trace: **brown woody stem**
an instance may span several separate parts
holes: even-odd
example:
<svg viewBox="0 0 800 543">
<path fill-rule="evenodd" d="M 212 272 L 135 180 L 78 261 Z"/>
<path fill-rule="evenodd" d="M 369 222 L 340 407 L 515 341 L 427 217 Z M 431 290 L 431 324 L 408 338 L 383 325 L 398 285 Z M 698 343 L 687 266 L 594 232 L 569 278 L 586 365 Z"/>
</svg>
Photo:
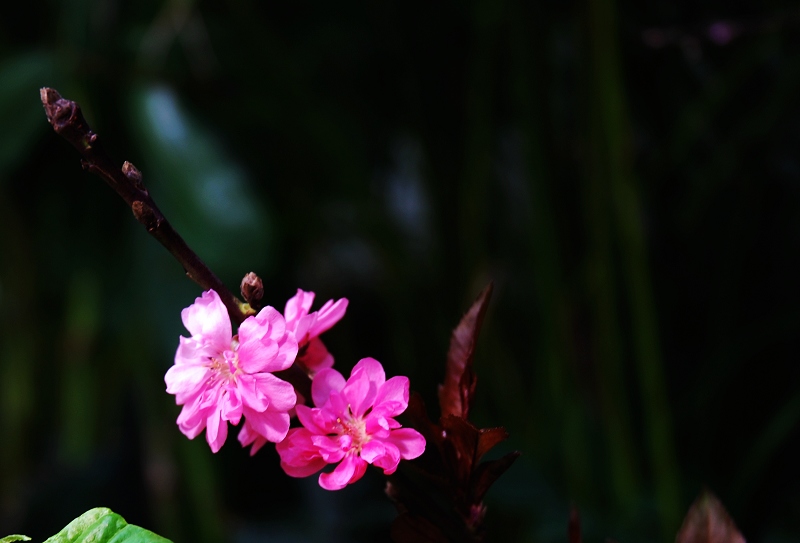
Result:
<svg viewBox="0 0 800 543">
<path fill-rule="evenodd" d="M 56 90 L 49 88 L 41 88 L 40 95 L 47 117 L 55 132 L 72 144 L 82 156 L 82 164 L 84 168 L 104 179 L 123 199 L 130 207 L 134 216 L 182 265 L 188 277 L 205 290 L 212 289 L 217 292 L 228 311 L 231 320 L 239 324 L 250 314 L 249 307 L 233 295 L 221 281 L 190 248 L 162 214 L 142 182 L 141 173 L 130 162 L 125 162 L 121 168 L 117 167 L 99 144 L 97 135 L 93 132 L 82 114 L 80 107 L 76 102 L 62 98 Z"/>
</svg>

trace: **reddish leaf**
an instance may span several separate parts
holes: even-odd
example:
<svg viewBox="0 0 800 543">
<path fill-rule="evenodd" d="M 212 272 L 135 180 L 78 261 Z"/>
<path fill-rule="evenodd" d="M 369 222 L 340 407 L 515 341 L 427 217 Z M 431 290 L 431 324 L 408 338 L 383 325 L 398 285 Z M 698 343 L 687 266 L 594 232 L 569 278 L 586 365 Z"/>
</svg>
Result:
<svg viewBox="0 0 800 543">
<path fill-rule="evenodd" d="M 745 543 L 745 539 L 738 530 L 720 501 L 709 491 L 704 491 L 693 504 L 686 515 L 682 526 L 676 538 L 676 543 Z"/>
<path fill-rule="evenodd" d="M 429 420 L 425 405 L 420 395 L 415 392 L 411 392 L 408 406 L 406 413 L 411 422 L 410 426 L 421 433 L 428 443 L 434 443 L 439 447 L 442 440 L 441 428 Z"/>
<path fill-rule="evenodd" d="M 480 434 L 478 441 L 477 449 L 475 457 L 475 462 L 479 461 L 483 456 L 487 452 L 496 445 L 509 437 L 508 432 L 502 427 L 496 427 L 498 428 L 481 429 L 479 430 Z"/>
<path fill-rule="evenodd" d="M 452 415 L 442 416 L 441 422 L 444 438 L 444 446 L 447 456 L 444 460 L 447 466 L 455 474 L 461 484 L 466 485 L 470 479 L 476 459 L 476 454 L 480 433 L 478 429 L 468 421 L 463 418 Z"/>
<path fill-rule="evenodd" d="M 439 398 L 442 416 L 453 415 L 467 418 L 474 394 L 477 380 L 472 368 L 472 363 L 476 341 L 486 310 L 492 290 L 491 282 L 481 293 L 452 333 L 448 354 L 444 382 L 439 388 Z"/>
<path fill-rule="evenodd" d="M 473 503 L 477 503 L 481 501 L 490 487 L 513 463 L 521 453 L 518 451 L 514 451 L 496 460 L 481 463 L 474 472 L 472 488 L 472 497 Z"/>
<path fill-rule="evenodd" d="M 568 543 L 581 543 L 582 539 L 580 520 L 579 514 L 577 508 L 573 505 L 571 505 L 568 526 Z"/>
<path fill-rule="evenodd" d="M 403 513 L 392 522 L 390 535 L 392 540 L 396 543 L 448 543 L 450 540 L 432 523 L 420 515 L 413 515 L 409 513 Z"/>
</svg>

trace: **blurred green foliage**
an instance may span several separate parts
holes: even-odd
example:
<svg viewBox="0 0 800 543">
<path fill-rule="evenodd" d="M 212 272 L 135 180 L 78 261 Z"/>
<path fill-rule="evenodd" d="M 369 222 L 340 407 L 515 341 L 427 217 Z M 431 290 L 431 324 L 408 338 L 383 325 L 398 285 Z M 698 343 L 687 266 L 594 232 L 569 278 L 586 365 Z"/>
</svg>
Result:
<svg viewBox="0 0 800 543">
<path fill-rule="evenodd" d="M 81 170 L 77 154 L 49 130 L 38 100 L 38 87 L 51 86 L 78 102 L 113 157 L 135 163 L 160 207 L 190 244 L 233 290 L 249 270 L 263 276 L 269 301 L 280 309 L 297 287 L 316 291 L 319 302 L 344 296 L 351 300 L 346 318 L 324 338 L 344 372 L 363 356 L 375 356 L 391 374 L 406 374 L 433 410 L 450 330 L 487 281 L 497 285 L 476 358 L 479 426 L 505 425 L 512 436 L 506 446 L 524 454 L 489 493 L 488 523 L 498 541 L 565 541 L 569 502 L 580 507 L 587 540 L 672 540 L 684 512 L 704 483 L 722 499 L 747 539 L 774 542 L 800 538 L 800 430 L 800 293 L 796 253 L 800 247 L 800 52 L 798 10 L 791 2 L 528 2 L 522 1 L 309 3 L 53 0 L 8 6 L 0 23 L 0 532 L 45 537 L 88 508 L 102 504 L 175 541 L 385 541 L 393 514 L 377 474 L 335 495 L 283 474 L 271 449 L 251 458 L 232 441 L 215 457 L 202 440 L 186 441 L 173 423 L 179 411 L 162 383 L 182 330 L 179 314 L 200 292 L 100 180 Z"/>
</svg>

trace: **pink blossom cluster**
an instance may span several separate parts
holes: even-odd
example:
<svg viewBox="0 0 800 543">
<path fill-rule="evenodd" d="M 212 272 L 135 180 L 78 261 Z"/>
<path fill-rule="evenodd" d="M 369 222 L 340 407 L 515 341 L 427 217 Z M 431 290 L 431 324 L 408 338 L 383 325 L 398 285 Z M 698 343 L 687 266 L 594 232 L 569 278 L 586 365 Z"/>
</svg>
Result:
<svg viewBox="0 0 800 543">
<path fill-rule="evenodd" d="M 425 439 L 415 430 L 402 427 L 394 418 L 408 408 L 409 378 L 398 376 L 387 380 L 382 365 L 376 360 L 367 357 L 356 364 L 347 380 L 333 368 L 334 359 L 319 337 L 344 317 L 348 299 L 330 300 L 317 311 L 310 311 L 315 293 L 299 290 L 287 303 L 283 315 L 271 305 L 247 318 L 234 334 L 227 310 L 216 292 L 209 290 L 182 312 L 182 322 L 192 337 L 181 337 L 173 365 L 166 373 L 167 392 L 175 395 L 177 404 L 183 406 L 177 420 L 180 431 L 192 440 L 206 430 L 206 440 L 215 454 L 227 440 L 228 422 L 235 426 L 243 422 L 237 439 L 254 454 L 268 442 L 275 443 L 285 472 L 294 477 L 306 477 L 319 471 L 329 464 L 338 464 L 331 472 L 319 474 L 319 485 L 330 490 L 339 489 L 362 478 L 368 463 L 382 468 L 387 475 L 395 471 L 401 459 L 413 459 L 424 453 Z M 274 375 L 294 364 L 311 377 L 313 408 L 306 406 L 291 384 Z M 290 415 L 294 409 L 302 427 L 290 428 Z"/>
</svg>

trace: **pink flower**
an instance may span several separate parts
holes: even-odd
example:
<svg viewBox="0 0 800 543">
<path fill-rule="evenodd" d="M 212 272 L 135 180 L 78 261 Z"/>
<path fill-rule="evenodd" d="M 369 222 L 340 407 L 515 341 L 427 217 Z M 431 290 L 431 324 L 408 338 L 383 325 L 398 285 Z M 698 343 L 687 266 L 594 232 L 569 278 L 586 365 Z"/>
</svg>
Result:
<svg viewBox="0 0 800 543">
<path fill-rule="evenodd" d="M 313 377 L 316 372 L 324 368 L 329 368 L 333 366 L 334 360 L 318 336 L 329 329 L 344 316 L 348 303 L 347 299 L 343 298 L 336 301 L 329 300 L 317 311 L 309 313 L 315 294 L 298 289 L 297 294 L 287 302 L 284 313 L 287 329 L 293 331 L 298 342 L 299 352 L 297 359 L 298 365 Z"/>
<path fill-rule="evenodd" d="M 181 337 L 174 364 L 165 375 L 168 393 L 175 394 L 177 405 L 184 405 L 177 421 L 181 431 L 192 440 L 205 429 L 207 441 L 215 454 L 227 439 L 227 421 L 236 426 L 244 415 L 248 431 L 267 441 L 278 442 L 286 436 L 289 425 L 289 411 L 297 403 L 293 386 L 271 374 L 290 367 L 299 351 L 294 336 L 287 328 L 283 317 L 274 307 L 265 307 L 255 316 L 248 317 L 240 326 L 237 335 L 232 336 L 231 323 L 226 309 L 216 292 L 209 290 L 181 313 L 183 324 L 191 334 L 191 338 Z"/>
<path fill-rule="evenodd" d="M 292 477 L 304 477 L 314 474 L 328 464 L 339 463 L 332 472 L 319 474 L 319 485 L 326 489 L 337 490 L 362 478 L 368 463 L 382 468 L 387 475 L 394 473 L 401 459 L 412 459 L 421 455 L 425 448 L 425 441 L 422 435 L 414 429 L 404 428 L 392 418 L 404 412 L 408 405 L 409 381 L 407 377 L 398 376 L 387 380 L 381 364 L 373 358 L 364 358 L 355 366 L 346 382 L 340 373 L 332 369 L 321 369 L 312 381 L 312 396 L 315 408 L 296 405 L 297 417 L 304 427 L 291 429 L 284 440 L 276 445 L 284 471 Z"/>
</svg>

